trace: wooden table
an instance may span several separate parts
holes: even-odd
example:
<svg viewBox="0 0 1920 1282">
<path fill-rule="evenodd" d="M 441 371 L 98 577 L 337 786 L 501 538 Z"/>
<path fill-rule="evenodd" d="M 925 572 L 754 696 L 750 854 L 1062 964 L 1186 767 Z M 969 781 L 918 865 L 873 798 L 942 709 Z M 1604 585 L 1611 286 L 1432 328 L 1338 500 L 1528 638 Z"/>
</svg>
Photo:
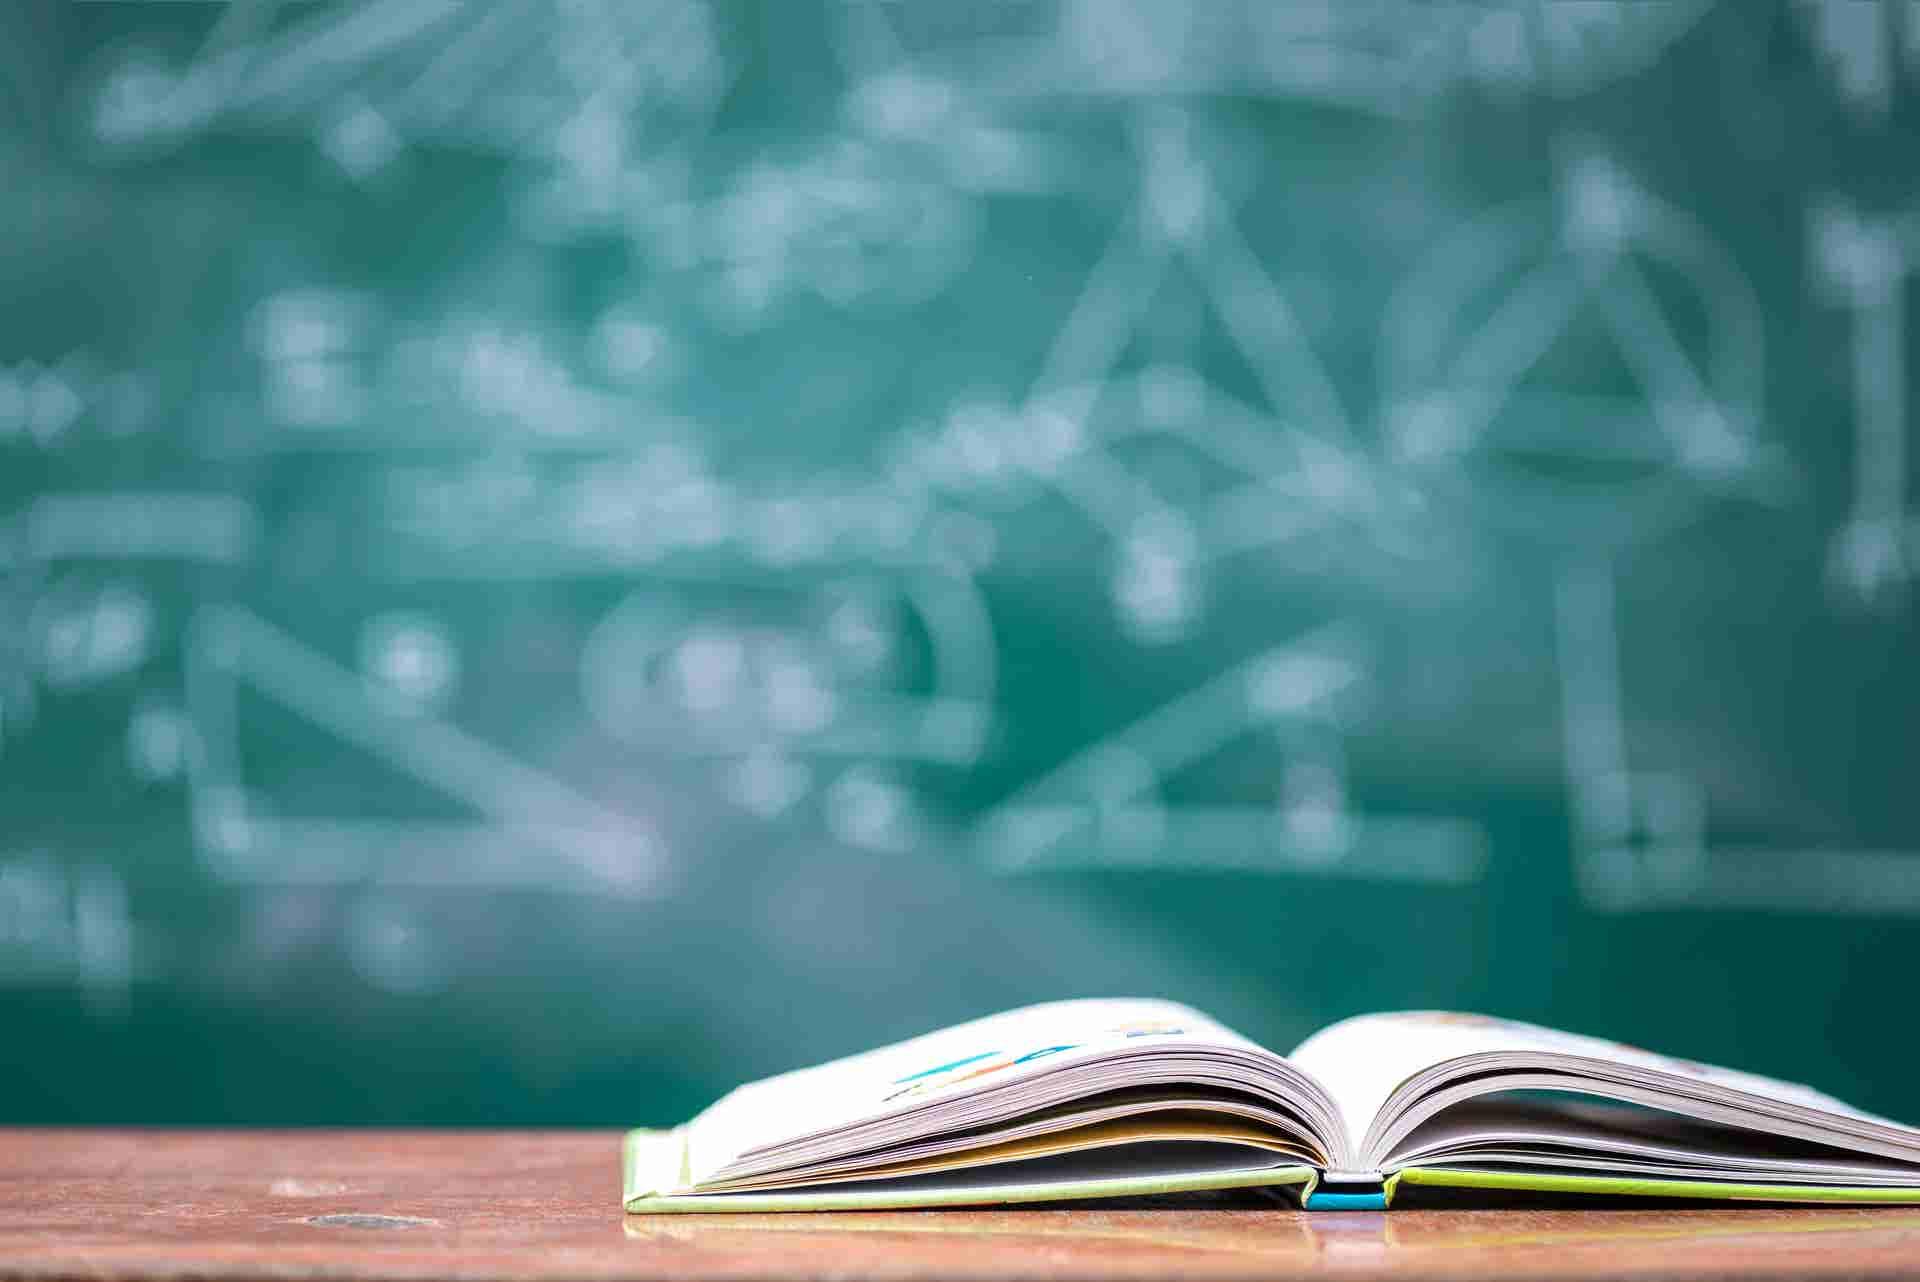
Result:
<svg viewBox="0 0 1920 1282">
<path fill-rule="evenodd" d="M 244 1132 L 0 1130 L 0 1277 L 50 1279 L 534 1279 L 1064 1277 L 1706 1277 L 1737 1276 L 1850 1277 L 1920 1275 L 1920 1209 L 1444 1210 L 1309 1214 L 1288 1210 L 1010 1210 L 793 1215 L 628 1217 L 618 1208 L 618 1136 L 610 1132 Z"/>
</svg>

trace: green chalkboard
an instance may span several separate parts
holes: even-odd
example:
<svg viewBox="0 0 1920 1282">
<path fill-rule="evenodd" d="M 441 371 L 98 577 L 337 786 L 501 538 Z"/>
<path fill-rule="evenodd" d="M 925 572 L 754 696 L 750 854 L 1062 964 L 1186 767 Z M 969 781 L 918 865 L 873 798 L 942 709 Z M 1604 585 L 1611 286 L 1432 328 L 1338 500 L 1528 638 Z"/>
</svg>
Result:
<svg viewBox="0 0 1920 1282">
<path fill-rule="evenodd" d="M 1913 1119 L 1911 982 L 1920 953 L 1915 465 L 1909 446 L 1920 26 L 1906 4 L 1001 0 L 997 3 L 377 0 L 353 4 L 37 4 L 0 6 L 0 1011 L 0 1121 L 634 1123 L 671 1122 L 731 1083 L 1027 1000 L 1104 992 L 1178 996 L 1275 1045 L 1354 1010 L 1445 1005 L 1535 1019 L 1793 1078 Z"/>
</svg>

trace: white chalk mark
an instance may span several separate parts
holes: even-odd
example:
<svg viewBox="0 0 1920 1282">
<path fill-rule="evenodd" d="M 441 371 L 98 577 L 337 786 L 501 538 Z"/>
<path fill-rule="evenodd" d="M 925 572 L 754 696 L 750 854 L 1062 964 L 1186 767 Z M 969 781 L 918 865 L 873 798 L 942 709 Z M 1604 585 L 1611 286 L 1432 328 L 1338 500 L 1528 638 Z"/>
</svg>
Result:
<svg viewBox="0 0 1920 1282">
<path fill-rule="evenodd" d="M 228 565 L 242 564 L 251 558 L 260 536 L 259 520 L 250 502 L 235 496 L 209 493 L 120 491 L 92 493 L 46 493 L 35 498 L 15 518 L 27 557 L 42 562 L 73 560 L 172 560 Z"/>
<path fill-rule="evenodd" d="M 1621 850 L 1632 829 L 1632 804 L 1618 663 L 1618 642 L 1612 566 L 1603 563 L 1568 566 L 1556 585 L 1556 621 L 1564 763 L 1574 819 L 1573 847 L 1583 887 L 1615 883 L 1632 874 L 1620 864 L 1629 857 Z"/>
<path fill-rule="evenodd" d="M 1850 310 L 1852 323 L 1850 377 L 1855 424 L 1853 492 L 1847 523 L 1835 536 L 1828 566 L 1836 585 L 1867 604 L 1886 604 L 1903 595 L 1920 563 L 1920 524 L 1909 514 L 1907 421 L 1906 283 L 1920 255 L 1920 243 L 1907 224 L 1920 224 L 1920 219 L 1866 217 L 1839 201 L 1817 208 L 1812 221 L 1813 259 L 1828 296 Z"/>
</svg>

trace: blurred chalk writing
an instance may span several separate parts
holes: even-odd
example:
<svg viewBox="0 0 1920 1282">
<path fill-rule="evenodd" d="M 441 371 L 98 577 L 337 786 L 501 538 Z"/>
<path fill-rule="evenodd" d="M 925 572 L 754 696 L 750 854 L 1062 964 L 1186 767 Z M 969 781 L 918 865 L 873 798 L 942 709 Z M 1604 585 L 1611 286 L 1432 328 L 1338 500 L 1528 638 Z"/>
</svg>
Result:
<svg viewBox="0 0 1920 1282">
<path fill-rule="evenodd" d="M 65 991 L 86 1019 L 136 1019 L 143 1002 L 295 1012 L 319 1026 L 364 1032 L 360 1001 L 422 1011 L 550 1081 L 608 1054 L 673 1056 L 686 1091 L 1057 991 L 1173 990 L 1272 1040 L 1360 1004 L 1483 1004 L 1655 1039 L 1605 988 L 1552 989 L 1563 968 L 1682 976 L 1703 930 L 1720 949 L 1700 975 L 1737 1010 L 1825 1005 L 1854 967 L 1885 972 L 1920 943 L 1920 817 L 1910 789 L 1920 702 L 1908 305 L 1920 270 L 1920 178 L 1914 159 L 1920 8 L 1896 1 L 1004 0 L 974 7 L 930 0 L 74 3 L 0 11 L 0 721 L 0 992 Z M 1783 956 L 1825 948 L 1835 959 L 1782 980 Z M 1301 965 L 1345 940 L 1368 963 Z"/>
</svg>

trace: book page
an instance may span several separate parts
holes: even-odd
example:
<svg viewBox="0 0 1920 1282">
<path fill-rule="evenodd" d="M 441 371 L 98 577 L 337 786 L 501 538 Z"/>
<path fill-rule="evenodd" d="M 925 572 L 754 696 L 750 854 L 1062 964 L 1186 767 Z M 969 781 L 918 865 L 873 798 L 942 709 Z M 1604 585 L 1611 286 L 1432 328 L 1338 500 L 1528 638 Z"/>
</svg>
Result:
<svg viewBox="0 0 1920 1282">
<path fill-rule="evenodd" d="M 1566 1166 L 1594 1170 L 1632 1170 L 1647 1174 L 1686 1172 L 1689 1178 L 1753 1178 L 1834 1184 L 1877 1184 L 1920 1185 L 1920 1163 L 1848 1152 L 1775 1134 L 1725 1126 L 1642 1106 L 1553 1094 L 1539 1097 L 1507 1095 L 1477 1099 L 1452 1107 L 1422 1124 L 1395 1146 L 1387 1165 L 1445 1165 Z"/>
<path fill-rule="evenodd" d="M 1224 1162 L 1237 1168 L 1250 1169 L 1311 1161 L 1295 1146 L 1259 1127 L 1215 1116 L 1188 1115 L 1175 1117 L 1134 1117 L 909 1160 L 874 1163 L 833 1171 L 720 1182 L 711 1187 L 716 1191 L 804 1187 L 921 1175 L 1093 1151 L 1120 1146 L 1178 1143 L 1191 1146 L 1194 1153 L 1206 1149 L 1209 1163 Z"/>
<path fill-rule="evenodd" d="M 1808 1087 L 1758 1075 L 1664 1055 L 1621 1043 L 1483 1015 L 1432 1010 L 1364 1015 L 1341 1021 L 1311 1036 L 1294 1049 L 1289 1059 L 1321 1082 L 1332 1097 L 1351 1136 L 1364 1137 L 1381 1106 L 1401 1083 L 1421 1070 L 1456 1057 L 1495 1051 L 1582 1056 L 1685 1077 L 1795 1105 L 1878 1122 L 1884 1121 Z"/>
<path fill-rule="evenodd" d="M 1161 1044 L 1197 1043 L 1240 1048 L 1266 1056 L 1256 1045 L 1191 1008 L 1157 999 L 1086 999 L 1029 1006 L 916 1037 L 909 1040 L 742 1086 L 712 1106 L 688 1125 L 689 1171 L 697 1184 L 749 1151 L 894 1112 L 904 1112 L 987 1085 L 1019 1081 L 1076 1062 L 1096 1059 L 1120 1049 Z"/>
</svg>

